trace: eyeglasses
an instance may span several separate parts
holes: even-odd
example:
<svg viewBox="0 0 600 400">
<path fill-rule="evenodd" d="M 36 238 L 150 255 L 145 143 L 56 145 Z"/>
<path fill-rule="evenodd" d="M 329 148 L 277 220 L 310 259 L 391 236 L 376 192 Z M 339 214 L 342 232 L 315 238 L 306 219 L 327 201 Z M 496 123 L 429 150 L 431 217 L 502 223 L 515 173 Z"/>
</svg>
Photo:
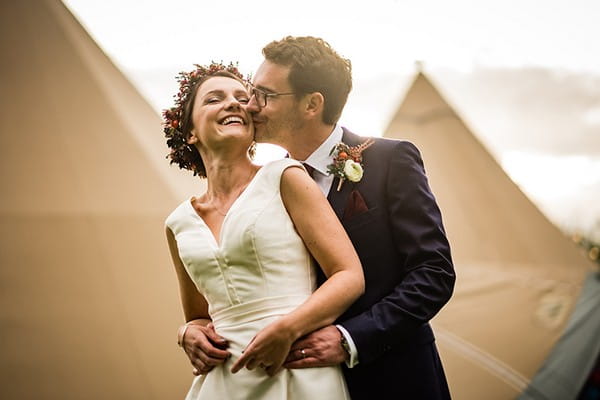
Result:
<svg viewBox="0 0 600 400">
<path fill-rule="evenodd" d="M 260 89 L 251 86 L 249 89 L 250 94 L 256 98 L 257 105 L 261 108 L 266 107 L 267 103 L 267 99 L 270 97 L 276 97 L 281 96 L 292 95 L 296 94 L 295 92 L 277 93 L 268 93 Z"/>
</svg>

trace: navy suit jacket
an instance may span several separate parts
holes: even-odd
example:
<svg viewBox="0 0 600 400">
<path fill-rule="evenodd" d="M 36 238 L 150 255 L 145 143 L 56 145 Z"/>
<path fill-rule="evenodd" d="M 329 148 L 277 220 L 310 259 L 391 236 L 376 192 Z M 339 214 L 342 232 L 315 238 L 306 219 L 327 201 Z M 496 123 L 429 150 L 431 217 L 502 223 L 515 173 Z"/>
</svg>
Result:
<svg viewBox="0 0 600 400">
<path fill-rule="evenodd" d="M 359 256 L 364 270 L 366 287 L 365 292 L 337 321 L 349 332 L 358 350 L 359 364 L 351 369 L 343 367 L 352 399 L 390 399 L 436 399 L 449 398 L 447 384 L 434 341 L 433 333 L 428 322 L 450 298 L 454 288 L 455 276 L 449 245 L 443 226 L 441 214 L 429 186 L 419 151 L 409 142 L 374 137 L 375 143 L 363 152 L 364 175 L 359 183 L 345 181 L 338 192 L 338 178 L 334 179 L 328 199 L 347 232 Z M 369 210 L 347 217 L 352 191 L 358 191 Z M 366 140 L 344 129 L 343 142 L 352 147 Z"/>
</svg>

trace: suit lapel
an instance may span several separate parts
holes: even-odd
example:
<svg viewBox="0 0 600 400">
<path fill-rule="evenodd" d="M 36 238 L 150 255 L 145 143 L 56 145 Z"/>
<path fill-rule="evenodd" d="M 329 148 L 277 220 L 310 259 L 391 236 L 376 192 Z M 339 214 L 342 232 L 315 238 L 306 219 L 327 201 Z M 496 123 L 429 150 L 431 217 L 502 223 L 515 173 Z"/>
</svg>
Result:
<svg viewBox="0 0 600 400">
<path fill-rule="evenodd" d="M 342 220 L 344 209 L 350 194 L 355 187 L 356 183 L 346 180 L 343 183 L 339 192 L 337 189 L 339 182 L 339 178 L 335 177 L 329 192 L 327 198 L 339 219 Z M 348 131 L 344 127 L 342 141 L 351 147 L 359 144 L 362 142 L 360 137 Z"/>
</svg>

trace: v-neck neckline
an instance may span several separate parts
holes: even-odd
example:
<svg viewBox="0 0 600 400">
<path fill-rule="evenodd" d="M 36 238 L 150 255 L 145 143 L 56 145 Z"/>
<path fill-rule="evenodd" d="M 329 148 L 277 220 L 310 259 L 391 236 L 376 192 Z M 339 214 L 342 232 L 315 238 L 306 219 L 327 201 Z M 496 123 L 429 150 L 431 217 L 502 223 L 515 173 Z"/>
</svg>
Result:
<svg viewBox="0 0 600 400">
<path fill-rule="evenodd" d="M 240 199 L 246 195 L 250 190 L 261 173 L 264 167 L 260 167 L 246 187 L 238 196 L 234 201 L 228 210 L 225 214 L 219 230 L 219 237 L 217 238 L 206 222 L 193 206 L 192 201 L 195 196 L 190 197 L 186 202 L 190 209 L 192 213 L 204 226 L 207 229 L 210 236 L 216 249 L 221 249 L 223 242 L 223 233 L 225 229 L 228 218 L 230 214 L 238 204 Z"/>
</svg>

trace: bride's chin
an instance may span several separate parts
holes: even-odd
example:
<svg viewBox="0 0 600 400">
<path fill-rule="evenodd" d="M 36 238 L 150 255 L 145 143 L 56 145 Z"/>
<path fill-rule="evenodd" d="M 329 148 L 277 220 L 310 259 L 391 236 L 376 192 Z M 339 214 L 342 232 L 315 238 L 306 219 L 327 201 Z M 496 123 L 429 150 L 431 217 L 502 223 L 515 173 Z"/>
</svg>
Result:
<svg viewBox="0 0 600 400">
<path fill-rule="evenodd" d="M 242 139 L 245 137 L 253 137 L 254 133 L 253 129 L 247 126 L 239 126 L 237 127 L 233 127 L 228 129 L 226 128 L 219 131 L 220 136 L 224 138 L 230 137 L 236 139 Z"/>
<path fill-rule="evenodd" d="M 221 145 L 217 147 L 228 152 L 232 150 L 240 150 L 240 152 L 246 151 L 250 147 L 254 140 L 253 136 L 246 133 L 242 135 L 229 135 L 221 141 Z"/>
</svg>

